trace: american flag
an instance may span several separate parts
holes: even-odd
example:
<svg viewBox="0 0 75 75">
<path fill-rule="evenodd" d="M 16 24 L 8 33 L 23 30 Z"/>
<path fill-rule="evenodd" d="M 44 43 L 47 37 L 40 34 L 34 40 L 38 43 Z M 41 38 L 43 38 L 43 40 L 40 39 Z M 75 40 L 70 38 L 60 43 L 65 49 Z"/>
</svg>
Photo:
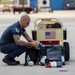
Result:
<svg viewBox="0 0 75 75">
<path fill-rule="evenodd" d="M 55 39 L 56 38 L 56 34 L 55 30 L 49 30 L 51 31 L 46 31 L 45 34 L 45 39 Z"/>
</svg>

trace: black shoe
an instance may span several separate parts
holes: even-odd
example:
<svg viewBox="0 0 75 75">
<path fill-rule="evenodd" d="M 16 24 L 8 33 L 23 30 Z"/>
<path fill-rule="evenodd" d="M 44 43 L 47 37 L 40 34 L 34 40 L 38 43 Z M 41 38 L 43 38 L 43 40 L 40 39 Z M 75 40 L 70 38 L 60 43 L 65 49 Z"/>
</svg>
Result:
<svg viewBox="0 0 75 75">
<path fill-rule="evenodd" d="M 28 66 L 27 62 L 26 64 L 25 62 L 24 66 Z"/>
<path fill-rule="evenodd" d="M 17 64 L 20 64 L 20 61 L 16 61 L 16 60 L 12 58 L 10 59 L 14 62 L 17 62 Z"/>
<path fill-rule="evenodd" d="M 21 63 L 18 61 L 16 61 L 7 55 L 7 57 L 6 55 L 2 61 L 3 61 L 3 62 L 8 64 L 9 65 L 17 65 Z"/>
</svg>

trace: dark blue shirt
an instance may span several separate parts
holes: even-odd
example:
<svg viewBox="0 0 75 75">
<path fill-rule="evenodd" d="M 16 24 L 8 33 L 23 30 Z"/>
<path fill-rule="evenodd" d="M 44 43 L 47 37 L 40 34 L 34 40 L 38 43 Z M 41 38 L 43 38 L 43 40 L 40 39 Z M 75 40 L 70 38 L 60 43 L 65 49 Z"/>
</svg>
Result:
<svg viewBox="0 0 75 75">
<path fill-rule="evenodd" d="M 14 42 L 13 35 L 20 35 L 21 37 L 21 33 L 22 34 L 26 31 L 23 27 L 22 30 L 19 23 L 19 21 L 15 23 L 8 27 L 7 28 L 3 33 L 0 40 L 0 44 L 6 44 L 13 43 Z"/>
</svg>

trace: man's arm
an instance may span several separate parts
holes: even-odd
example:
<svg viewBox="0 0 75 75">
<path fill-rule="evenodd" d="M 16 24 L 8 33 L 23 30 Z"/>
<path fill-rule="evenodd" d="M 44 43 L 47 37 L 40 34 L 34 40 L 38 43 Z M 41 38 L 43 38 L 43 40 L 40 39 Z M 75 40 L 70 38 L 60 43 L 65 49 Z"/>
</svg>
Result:
<svg viewBox="0 0 75 75">
<path fill-rule="evenodd" d="M 25 32 L 22 34 L 24 37 L 24 39 L 25 37 L 28 42 L 33 42 L 33 39 L 29 36 L 27 32 Z"/>
<path fill-rule="evenodd" d="M 32 42 L 26 42 L 22 40 L 20 40 L 20 36 L 18 35 L 13 35 L 14 40 L 17 45 L 24 46 L 32 46 L 37 48 L 38 46 L 36 43 L 31 40 L 30 41 Z"/>
<path fill-rule="evenodd" d="M 31 46 L 31 43 L 30 42 L 26 42 L 22 40 L 20 40 L 20 36 L 18 35 L 13 35 L 14 40 L 17 45 L 24 46 Z"/>
</svg>

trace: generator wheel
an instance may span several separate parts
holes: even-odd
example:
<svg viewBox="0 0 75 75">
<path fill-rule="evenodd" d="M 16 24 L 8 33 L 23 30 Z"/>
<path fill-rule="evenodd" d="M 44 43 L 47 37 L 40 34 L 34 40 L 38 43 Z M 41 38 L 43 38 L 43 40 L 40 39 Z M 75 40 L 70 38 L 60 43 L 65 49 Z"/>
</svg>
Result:
<svg viewBox="0 0 75 75">
<path fill-rule="evenodd" d="M 70 53 L 69 44 L 68 42 L 64 42 L 65 52 L 64 50 L 65 56 L 65 61 L 69 61 L 70 57 Z"/>
</svg>

